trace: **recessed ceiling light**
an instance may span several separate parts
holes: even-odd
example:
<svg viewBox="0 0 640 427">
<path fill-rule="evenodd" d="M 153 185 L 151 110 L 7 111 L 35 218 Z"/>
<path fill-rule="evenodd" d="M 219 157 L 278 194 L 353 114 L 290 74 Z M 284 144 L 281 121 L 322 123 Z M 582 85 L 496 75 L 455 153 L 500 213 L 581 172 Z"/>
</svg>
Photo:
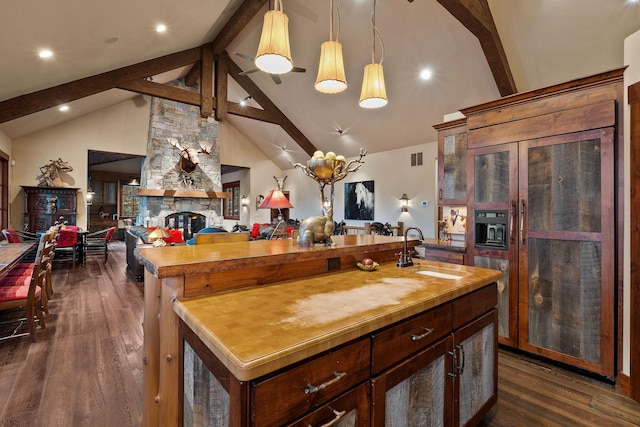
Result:
<svg viewBox="0 0 640 427">
<path fill-rule="evenodd" d="M 162 33 L 166 31 L 167 28 L 166 25 L 162 24 L 160 24 L 156 26 L 156 30 L 158 33 Z"/>
<path fill-rule="evenodd" d="M 428 80 L 432 77 L 432 73 L 431 70 L 427 69 L 423 69 L 420 73 L 420 77 L 424 80 Z"/>
<path fill-rule="evenodd" d="M 52 57 L 53 54 L 51 50 L 46 50 L 46 49 L 44 50 L 40 50 L 38 54 L 40 58 L 48 58 Z"/>
<path fill-rule="evenodd" d="M 66 105 L 63 105 L 59 107 L 59 111 L 64 112 L 68 111 L 69 109 L 70 108 Z"/>
</svg>

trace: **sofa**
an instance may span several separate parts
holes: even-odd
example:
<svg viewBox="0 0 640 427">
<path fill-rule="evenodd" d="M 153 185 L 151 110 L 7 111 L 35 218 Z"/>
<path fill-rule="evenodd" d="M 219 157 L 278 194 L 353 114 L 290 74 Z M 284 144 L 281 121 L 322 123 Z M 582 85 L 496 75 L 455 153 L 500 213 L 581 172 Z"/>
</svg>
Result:
<svg viewBox="0 0 640 427">
<path fill-rule="evenodd" d="M 128 270 L 130 270 L 136 280 L 140 282 L 144 280 L 144 266 L 137 261 L 134 252 L 138 244 L 144 244 L 149 243 L 146 238 L 150 230 L 144 227 L 133 226 L 135 227 L 129 227 L 125 229 L 126 260 Z"/>
</svg>

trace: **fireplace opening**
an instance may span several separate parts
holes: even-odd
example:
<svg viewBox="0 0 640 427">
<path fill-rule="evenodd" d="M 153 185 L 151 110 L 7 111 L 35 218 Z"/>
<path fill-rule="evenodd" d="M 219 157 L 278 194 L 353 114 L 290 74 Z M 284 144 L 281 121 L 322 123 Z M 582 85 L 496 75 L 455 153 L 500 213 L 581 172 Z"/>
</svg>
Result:
<svg viewBox="0 0 640 427">
<path fill-rule="evenodd" d="M 202 229 L 206 227 L 206 217 L 201 214 L 193 212 L 175 212 L 177 213 L 170 214 L 165 217 L 165 227 L 169 229 L 175 229 L 182 230 L 184 241 L 187 241 L 193 237 L 193 235 Z"/>
</svg>

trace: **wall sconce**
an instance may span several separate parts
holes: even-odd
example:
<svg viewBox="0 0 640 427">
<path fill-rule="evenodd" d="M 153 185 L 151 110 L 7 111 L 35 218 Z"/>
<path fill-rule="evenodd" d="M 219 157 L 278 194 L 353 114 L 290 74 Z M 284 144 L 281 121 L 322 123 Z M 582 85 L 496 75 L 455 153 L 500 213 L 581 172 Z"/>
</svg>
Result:
<svg viewBox="0 0 640 427">
<path fill-rule="evenodd" d="M 406 194 L 407 193 L 403 193 L 401 198 L 400 199 L 401 207 L 401 211 L 404 212 L 408 212 L 409 199 L 408 198 Z"/>
<path fill-rule="evenodd" d="M 91 190 L 91 188 L 90 187 L 87 191 L 86 198 L 86 204 L 88 205 L 92 205 L 93 196 L 95 195 L 95 192 Z"/>
<path fill-rule="evenodd" d="M 260 208 L 260 206 L 264 200 L 264 196 L 262 195 L 258 195 L 256 198 L 256 210 Z"/>
<path fill-rule="evenodd" d="M 248 196 L 244 195 L 242 195 L 241 199 L 241 203 L 242 207 L 247 207 L 249 204 L 249 200 Z"/>
</svg>

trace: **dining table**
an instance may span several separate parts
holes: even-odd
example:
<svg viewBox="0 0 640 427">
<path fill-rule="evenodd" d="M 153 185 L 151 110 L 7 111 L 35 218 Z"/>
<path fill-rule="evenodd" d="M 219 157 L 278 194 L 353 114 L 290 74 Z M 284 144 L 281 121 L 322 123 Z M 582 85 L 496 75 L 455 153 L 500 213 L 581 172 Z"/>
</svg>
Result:
<svg viewBox="0 0 640 427">
<path fill-rule="evenodd" d="M 13 266 L 19 262 L 31 251 L 37 246 L 37 241 L 33 241 L 31 242 L 12 243 L 6 244 L 0 244 L 0 277 L 4 276 Z"/>
</svg>

